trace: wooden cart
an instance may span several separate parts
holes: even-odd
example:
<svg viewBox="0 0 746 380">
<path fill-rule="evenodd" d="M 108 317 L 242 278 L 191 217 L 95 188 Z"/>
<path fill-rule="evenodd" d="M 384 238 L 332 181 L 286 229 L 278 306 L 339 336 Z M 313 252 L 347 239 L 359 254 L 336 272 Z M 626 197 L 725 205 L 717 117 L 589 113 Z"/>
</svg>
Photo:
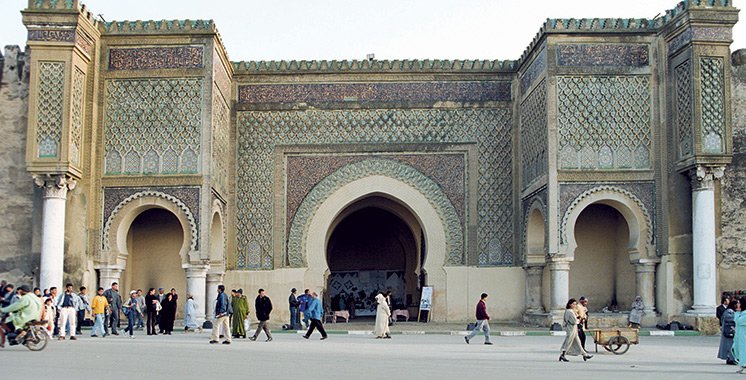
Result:
<svg viewBox="0 0 746 380">
<path fill-rule="evenodd" d="M 598 352 L 598 346 L 601 345 L 604 349 L 617 355 L 621 355 L 627 352 L 631 344 L 639 344 L 639 329 L 629 328 L 611 328 L 607 329 L 592 329 L 586 331 L 586 335 L 592 335 L 596 346 L 596 352 Z"/>
</svg>

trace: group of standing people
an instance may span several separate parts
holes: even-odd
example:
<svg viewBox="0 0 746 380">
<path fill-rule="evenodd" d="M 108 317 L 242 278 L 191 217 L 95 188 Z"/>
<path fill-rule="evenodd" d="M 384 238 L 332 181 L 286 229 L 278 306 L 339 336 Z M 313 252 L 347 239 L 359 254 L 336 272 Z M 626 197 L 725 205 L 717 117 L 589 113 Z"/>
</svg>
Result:
<svg viewBox="0 0 746 380">
<path fill-rule="evenodd" d="M 718 354 L 718 358 L 726 361 L 726 364 L 740 366 L 736 373 L 746 373 L 746 296 L 739 299 L 733 298 L 727 294 L 722 296 L 720 305 L 716 308 L 716 315 L 720 322 L 721 330 L 720 344 Z"/>
</svg>

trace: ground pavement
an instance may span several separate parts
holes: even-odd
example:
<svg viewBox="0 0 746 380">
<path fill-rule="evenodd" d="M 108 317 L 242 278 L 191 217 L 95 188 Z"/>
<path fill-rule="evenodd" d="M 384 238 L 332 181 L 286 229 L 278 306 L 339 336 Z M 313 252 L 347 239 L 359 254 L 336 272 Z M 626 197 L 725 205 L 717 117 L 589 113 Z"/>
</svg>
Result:
<svg viewBox="0 0 746 380">
<path fill-rule="evenodd" d="M 358 333 L 330 334 L 328 340 L 320 341 L 316 332 L 309 341 L 294 333 L 274 333 L 274 341 L 266 343 L 263 333 L 256 342 L 236 338 L 231 345 L 209 344 L 209 332 L 185 334 L 177 331 L 171 336 L 147 336 L 138 330 L 135 339 L 119 336 L 92 339 L 86 334 L 76 341 L 51 341 L 44 351 L 35 352 L 16 346 L 0 350 L 0 379 L 30 379 L 35 378 L 68 379 L 250 379 L 404 379 L 577 379 L 582 371 L 582 377 L 612 379 L 624 377 L 635 379 L 715 379 L 727 375 L 734 378 L 737 367 L 724 365 L 716 356 L 719 338 L 704 336 L 645 336 L 624 355 L 614 355 L 602 351 L 596 354 L 591 340 L 587 347 L 596 356 L 587 362 L 578 357 L 569 357 L 570 363 L 557 362 L 562 336 L 493 336 L 493 346 L 484 345 L 481 333 L 467 345 L 461 335 L 415 333 L 396 335 L 390 340 L 382 340 Z"/>
</svg>

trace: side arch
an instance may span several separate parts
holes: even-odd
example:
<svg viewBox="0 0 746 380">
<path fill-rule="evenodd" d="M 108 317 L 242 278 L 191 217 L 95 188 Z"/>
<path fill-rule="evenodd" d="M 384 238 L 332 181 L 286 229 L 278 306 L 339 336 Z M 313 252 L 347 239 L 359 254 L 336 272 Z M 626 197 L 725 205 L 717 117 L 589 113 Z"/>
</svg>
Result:
<svg viewBox="0 0 746 380">
<path fill-rule="evenodd" d="M 197 226 L 194 216 L 186 204 L 174 196 L 159 191 L 143 191 L 134 194 L 121 201 L 112 211 L 105 223 L 102 236 L 102 254 L 101 261 L 111 264 L 120 264 L 125 261 L 128 254 L 126 238 L 131 225 L 137 216 L 148 209 L 159 208 L 169 211 L 178 219 L 183 231 L 183 242 L 179 252 L 183 264 L 188 264 L 190 260 L 189 253 L 197 250 L 198 235 Z"/>
<path fill-rule="evenodd" d="M 577 245 L 574 232 L 574 227 L 582 211 L 591 204 L 603 204 L 614 208 L 624 217 L 629 229 L 629 240 L 628 251 L 630 255 L 630 261 L 635 262 L 642 260 L 657 260 L 653 237 L 652 220 L 649 212 L 642 201 L 629 191 L 615 186 L 598 186 L 582 193 L 571 203 L 564 215 L 560 227 L 560 235 L 562 248 L 561 252 L 570 260 L 573 260 Z"/>
<path fill-rule="evenodd" d="M 407 188 L 419 193 L 436 213 L 438 220 L 442 222 L 445 235 L 445 246 L 446 258 L 438 265 L 463 265 L 465 261 L 464 236 L 461 221 L 453 205 L 437 183 L 412 167 L 392 160 L 382 159 L 371 159 L 350 164 L 339 169 L 325 178 L 312 189 L 300 205 L 290 227 L 287 261 L 291 267 L 302 267 L 307 265 L 307 242 L 312 221 L 323 203 L 345 186 L 358 180 L 374 177 L 383 177 L 396 181 L 387 188 L 381 188 L 379 192 L 400 201 L 395 189 Z M 378 188 L 372 182 L 370 191 L 359 194 L 337 210 L 337 214 L 356 200 L 376 192 L 372 189 Z M 402 203 L 409 206 L 407 202 Z"/>
<path fill-rule="evenodd" d="M 547 211 L 546 206 L 540 197 L 534 197 L 532 200 L 523 217 L 524 226 L 522 239 L 523 247 L 523 262 L 527 265 L 533 265 L 545 263 L 546 256 L 548 237 L 546 225 L 547 215 Z"/>
</svg>

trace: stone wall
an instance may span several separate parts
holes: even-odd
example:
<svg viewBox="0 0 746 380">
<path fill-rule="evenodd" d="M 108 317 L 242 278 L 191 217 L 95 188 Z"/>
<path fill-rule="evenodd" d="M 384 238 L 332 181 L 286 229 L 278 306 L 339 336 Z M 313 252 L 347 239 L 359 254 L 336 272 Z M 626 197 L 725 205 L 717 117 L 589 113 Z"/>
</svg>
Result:
<svg viewBox="0 0 746 380">
<path fill-rule="evenodd" d="M 2 197 L 0 204 L 0 267 L 0 279 L 5 279 L 13 283 L 33 283 L 32 276 L 38 271 L 39 255 L 32 255 L 31 246 L 33 205 L 35 196 L 32 182 L 25 165 L 29 73 L 27 63 L 29 58 L 18 46 L 5 46 L 4 55 L 0 55 L 0 171 L 0 176 L 4 178 L 0 183 L 0 193 Z"/>
<path fill-rule="evenodd" d="M 732 164 L 726 169 L 721 188 L 721 229 L 718 244 L 720 283 L 721 291 L 746 289 L 746 279 L 743 275 L 743 271 L 746 266 L 746 214 L 746 48 L 733 53 L 732 94 L 733 120 L 733 157 Z"/>
</svg>

